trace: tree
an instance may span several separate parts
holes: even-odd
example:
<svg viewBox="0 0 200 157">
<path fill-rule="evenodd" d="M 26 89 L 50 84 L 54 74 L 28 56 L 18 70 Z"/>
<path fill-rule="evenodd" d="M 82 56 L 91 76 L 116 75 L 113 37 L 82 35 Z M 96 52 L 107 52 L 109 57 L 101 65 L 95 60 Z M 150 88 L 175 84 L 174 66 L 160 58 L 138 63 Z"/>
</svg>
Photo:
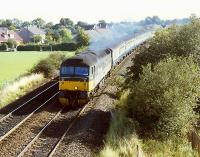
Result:
<svg viewBox="0 0 200 157">
<path fill-rule="evenodd" d="M 50 29 L 53 27 L 53 23 L 51 22 L 50 22 L 45 25 L 46 30 L 47 28 Z"/>
<path fill-rule="evenodd" d="M 61 40 L 61 36 L 58 30 L 54 30 L 52 36 L 53 40 L 57 42 L 61 42 L 62 38 Z"/>
<path fill-rule="evenodd" d="M 136 55 L 133 65 L 129 69 L 129 75 L 127 82 L 135 80 L 139 80 L 139 75 L 141 74 L 142 70 L 142 66 L 146 66 L 148 63 L 152 63 L 152 66 L 157 64 L 160 60 L 165 58 L 169 56 L 184 56 L 195 55 L 195 57 L 199 59 L 199 64 L 200 62 L 200 50 L 200 20 L 195 17 L 192 17 L 190 23 L 185 25 L 179 26 L 174 25 L 168 28 L 157 31 L 152 39 L 149 40 L 148 45 L 149 46 L 144 46 L 140 48 L 140 53 Z"/>
<path fill-rule="evenodd" d="M 36 43 L 40 43 L 42 41 L 42 37 L 39 35 L 34 35 L 32 38 L 32 42 Z"/>
<path fill-rule="evenodd" d="M 80 27 L 84 29 L 85 27 L 86 25 L 87 27 L 88 23 L 80 21 L 78 21 L 75 27 L 78 29 Z"/>
<path fill-rule="evenodd" d="M 3 20 L 1 24 L 1 27 L 6 27 L 11 30 L 15 30 L 17 28 L 13 25 L 12 20 L 8 19 L 4 20 Z"/>
<path fill-rule="evenodd" d="M 15 18 L 11 20 L 14 27 L 19 29 L 19 27 L 20 29 L 22 25 L 22 21 L 16 18 Z"/>
<path fill-rule="evenodd" d="M 17 44 L 17 42 L 13 39 L 8 39 L 7 44 L 9 49 L 10 48 L 16 48 Z"/>
<path fill-rule="evenodd" d="M 45 42 L 48 43 L 52 43 L 53 41 L 53 36 L 54 30 L 50 29 L 49 27 L 48 29 L 46 29 L 45 41 L 46 40 Z"/>
<path fill-rule="evenodd" d="M 24 21 L 21 26 L 21 27 L 26 28 L 31 26 L 31 23 L 28 21 Z"/>
<path fill-rule="evenodd" d="M 64 26 L 68 28 L 72 28 L 74 24 L 72 20 L 68 18 L 61 18 L 60 21 L 60 25 Z"/>
<path fill-rule="evenodd" d="M 79 29 L 77 37 L 77 42 L 79 46 L 80 47 L 84 46 L 88 46 L 89 44 L 89 40 L 90 40 L 89 36 L 83 29 Z"/>
<path fill-rule="evenodd" d="M 68 42 L 72 40 L 72 34 L 70 30 L 65 28 L 64 28 L 59 31 L 61 32 L 59 32 L 63 42 Z"/>
<path fill-rule="evenodd" d="M 44 26 L 45 22 L 42 18 L 38 18 L 36 20 L 35 18 L 32 22 L 31 21 L 32 25 L 39 27 L 37 28 L 42 28 Z"/>
<path fill-rule="evenodd" d="M 152 137 L 160 139 L 167 139 L 175 137 L 185 137 L 186 133 L 188 132 L 192 125 L 196 124 L 197 120 L 197 114 L 194 110 L 198 105 L 197 103 L 200 92 L 199 83 L 200 85 L 200 78 L 199 74 L 200 70 L 199 66 L 195 62 L 193 57 L 180 57 L 176 58 L 169 58 L 165 60 L 160 61 L 157 65 L 153 66 L 150 64 L 142 68 L 142 73 L 139 81 L 135 82 L 131 85 L 130 84 L 131 92 L 127 103 L 129 110 L 128 114 L 138 122 L 139 126 L 138 132 L 142 135 L 146 137 Z"/>
</svg>

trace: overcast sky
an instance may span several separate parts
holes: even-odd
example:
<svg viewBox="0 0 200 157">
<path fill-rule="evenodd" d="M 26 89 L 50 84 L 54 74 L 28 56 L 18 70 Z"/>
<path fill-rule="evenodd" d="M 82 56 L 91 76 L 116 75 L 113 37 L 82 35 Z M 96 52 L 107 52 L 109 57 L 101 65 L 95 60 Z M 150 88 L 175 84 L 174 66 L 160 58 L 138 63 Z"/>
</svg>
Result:
<svg viewBox="0 0 200 157">
<path fill-rule="evenodd" d="M 91 23 L 99 21 L 100 19 L 104 19 L 109 22 L 111 21 L 115 22 L 120 21 L 136 21 L 142 19 L 147 16 L 151 16 L 156 15 L 164 19 L 168 19 L 188 17 L 193 13 L 200 17 L 200 1 L 196 0 L 0 0 L 1 2 L 0 15 L 0 19 L 11 18 L 9 19 L 16 18 L 23 20 L 32 20 L 35 18 L 40 17 L 46 20 L 44 21 L 57 23 L 61 17 L 66 17 L 70 18 L 75 22 L 79 20 L 89 22 Z"/>
</svg>

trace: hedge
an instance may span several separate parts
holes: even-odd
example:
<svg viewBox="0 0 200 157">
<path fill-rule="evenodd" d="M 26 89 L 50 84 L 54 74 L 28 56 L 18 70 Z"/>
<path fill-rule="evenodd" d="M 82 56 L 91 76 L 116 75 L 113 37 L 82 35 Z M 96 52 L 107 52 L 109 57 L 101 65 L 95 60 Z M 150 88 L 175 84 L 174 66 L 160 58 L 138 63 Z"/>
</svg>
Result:
<svg viewBox="0 0 200 157">
<path fill-rule="evenodd" d="M 6 51 L 8 47 L 8 45 L 4 43 L 2 44 L 0 44 L 0 50 L 2 51 Z"/>
<path fill-rule="evenodd" d="M 73 51 L 77 50 L 78 47 L 76 43 L 60 43 L 62 44 L 58 44 L 52 45 L 53 52 L 54 51 Z"/>
<path fill-rule="evenodd" d="M 17 51 L 40 51 L 40 45 L 21 45 L 17 47 Z"/>
<path fill-rule="evenodd" d="M 73 51 L 77 50 L 78 47 L 76 43 L 61 43 L 61 44 L 45 45 L 21 45 L 17 47 L 17 50 L 20 51 L 52 51 L 50 50 L 55 51 Z"/>
</svg>

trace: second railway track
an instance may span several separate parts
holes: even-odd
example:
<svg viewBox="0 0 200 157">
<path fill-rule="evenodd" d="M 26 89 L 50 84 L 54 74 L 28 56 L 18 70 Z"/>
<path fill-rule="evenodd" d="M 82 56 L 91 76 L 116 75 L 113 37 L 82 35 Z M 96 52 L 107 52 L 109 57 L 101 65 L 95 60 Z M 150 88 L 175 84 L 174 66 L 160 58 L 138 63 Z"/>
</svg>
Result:
<svg viewBox="0 0 200 157">
<path fill-rule="evenodd" d="M 70 127 L 73 123 L 73 122 L 79 114 L 81 110 L 80 108 L 76 108 L 78 109 L 68 111 L 64 109 L 59 113 L 42 129 L 35 137 L 26 147 L 19 155 L 18 157 L 27 156 L 27 157 L 32 156 L 40 156 L 44 157 L 51 156 L 54 152 L 55 149 L 56 151 L 57 146 L 62 139 L 62 138 L 65 134 L 70 128 Z M 82 111 L 84 109 L 83 107 Z"/>
<path fill-rule="evenodd" d="M 88 105 L 82 108 L 78 108 L 71 110 L 66 109 L 62 108 L 57 104 L 56 97 L 59 92 L 57 90 L 53 90 L 46 95 L 52 95 L 45 98 L 43 94 L 52 87 L 57 85 L 57 82 L 52 85 L 43 91 L 17 107 L 10 112 L 2 116 L 0 120 L 0 149 L 1 147 L 0 155 L 1 157 L 14 156 L 20 157 L 21 156 L 52 156 L 56 150 L 60 143 L 68 132 L 76 120 L 85 109 Z"/>
<path fill-rule="evenodd" d="M 0 141 L 2 140 L 11 133 L 24 122 L 33 114 L 48 102 L 50 97 L 53 95 L 56 95 L 57 91 L 52 90 L 58 84 L 57 82 L 52 85 L 36 95 L 16 108 L 4 115 L 0 120 Z M 45 96 L 48 98 L 44 99 L 44 97 Z"/>
<path fill-rule="evenodd" d="M 10 133 L 0 141 L 0 149 L 1 147 L 0 155 L 1 157 L 6 156 L 17 156 L 35 136 L 35 134 L 38 134 L 41 128 L 43 128 L 51 119 L 55 117 L 55 116 L 60 110 L 60 109 L 57 104 L 56 106 L 56 102 L 55 98 L 56 94 L 55 94 L 49 99 L 48 103 L 46 100 L 46 103 L 37 109 L 37 111 L 36 111 L 18 127 L 16 128 Z"/>
</svg>

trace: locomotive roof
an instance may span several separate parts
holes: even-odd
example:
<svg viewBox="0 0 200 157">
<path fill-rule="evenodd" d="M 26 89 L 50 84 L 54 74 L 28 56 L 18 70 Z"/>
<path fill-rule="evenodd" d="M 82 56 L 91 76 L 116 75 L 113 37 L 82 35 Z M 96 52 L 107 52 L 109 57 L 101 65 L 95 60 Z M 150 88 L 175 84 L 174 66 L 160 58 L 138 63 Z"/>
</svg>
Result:
<svg viewBox="0 0 200 157">
<path fill-rule="evenodd" d="M 98 52 L 90 51 L 86 51 L 88 52 L 83 52 L 79 54 L 78 54 L 75 56 L 65 60 L 62 64 L 63 65 L 70 65 L 75 66 L 80 65 L 84 66 L 86 65 L 91 66 L 95 64 L 99 60 L 110 53 L 111 52 L 105 51 L 96 51 Z"/>
</svg>

